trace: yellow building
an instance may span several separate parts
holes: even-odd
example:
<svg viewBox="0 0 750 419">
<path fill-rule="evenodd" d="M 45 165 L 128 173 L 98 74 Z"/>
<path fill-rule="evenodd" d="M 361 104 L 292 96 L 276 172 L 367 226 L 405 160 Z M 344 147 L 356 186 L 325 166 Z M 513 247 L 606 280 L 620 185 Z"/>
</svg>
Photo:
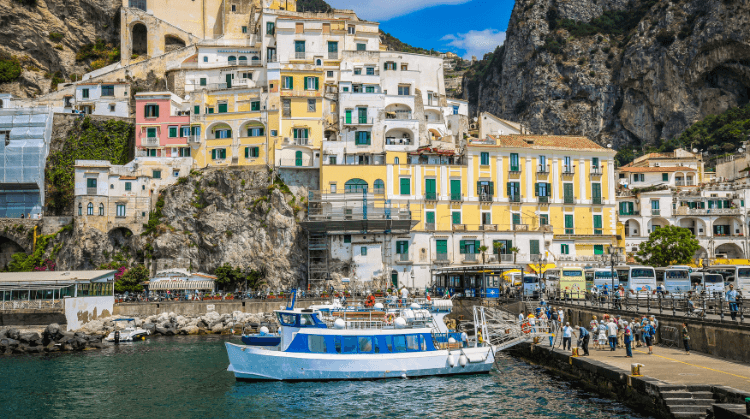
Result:
<svg viewBox="0 0 750 419">
<path fill-rule="evenodd" d="M 239 165 L 267 165 L 273 163 L 273 147 L 268 147 L 275 142 L 278 131 L 278 118 L 272 117 L 279 113 L 275 110 L 270 111 L 266 109 L 267 94 L 260 88 L 211 91 L 200 91 L 193 94 L 192 105 L 190 144 L 194 147 L 198 146 L 193 155 L 196 167 Z"/>
<path fill-rule="evenodd" d="M 323 108 L 324 74 L 322 69 L 307 70 L 300 65 L 289 65 L 281 69 L 279 92 L 281 107 L 279 141 L 275 143 L 275 161 L 277 167 L 318 167 L 323 137 L 324 125 Z"/>
</svg>

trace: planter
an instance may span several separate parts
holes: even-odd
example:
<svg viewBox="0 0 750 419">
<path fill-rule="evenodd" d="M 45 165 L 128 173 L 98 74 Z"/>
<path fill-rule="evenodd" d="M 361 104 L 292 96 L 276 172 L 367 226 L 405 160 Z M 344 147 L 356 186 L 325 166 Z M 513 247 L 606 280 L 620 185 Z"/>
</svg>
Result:
<svg viewBox="0 0 750 419">
<path fill-rule="evenodd" d="M 383 294 L 381 293 L 374 293 L 374 296 L 377 297 L 383 297 Z"/>
</svg>

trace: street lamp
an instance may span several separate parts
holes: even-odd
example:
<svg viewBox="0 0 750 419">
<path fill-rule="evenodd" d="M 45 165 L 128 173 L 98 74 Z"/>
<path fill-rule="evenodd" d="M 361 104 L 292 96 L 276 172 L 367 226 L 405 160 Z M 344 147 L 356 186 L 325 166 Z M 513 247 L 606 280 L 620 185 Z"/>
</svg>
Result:
<svg viewBox="0 0 750 419">
<path fill-rule="evenodd" d="M 609 245 L 608 252 L 610 256 L 611 278 L 611 290 L 612 296 L 614 296 L 615 288 L 614 289 L 615 269 L 615 264 L 619 262 L 620 253 L 623 249 L 622 247 L 610 246 Z"/>
</svg>

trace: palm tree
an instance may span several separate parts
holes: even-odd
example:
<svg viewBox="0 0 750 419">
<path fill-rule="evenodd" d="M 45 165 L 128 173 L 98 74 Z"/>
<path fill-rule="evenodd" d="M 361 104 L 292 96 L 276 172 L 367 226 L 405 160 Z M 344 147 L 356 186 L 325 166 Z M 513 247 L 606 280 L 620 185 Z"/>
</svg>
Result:
<svg viewBox="0 0 750 419">
<path fill-rule="evenodd" d="M 485 261 L 485 254 L 488 249 L 489 249 L 486 245 L 482 245 L 477 249 L 481 252 L 482 256 L 482 262 L 484 265 Z"/>
<path fill-rule="evenodd" d="M 516 256 L 520 249 L 516 247 L 512 247 L 508 249 L 513 255 L 513 262 L 515 265 L 516 261 Z"/>
</svg>

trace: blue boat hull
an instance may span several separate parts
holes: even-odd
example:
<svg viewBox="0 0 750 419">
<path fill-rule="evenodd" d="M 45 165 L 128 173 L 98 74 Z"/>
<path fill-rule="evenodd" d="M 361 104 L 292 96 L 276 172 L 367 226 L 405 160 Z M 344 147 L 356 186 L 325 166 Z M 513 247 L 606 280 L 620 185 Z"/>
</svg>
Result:
<svg viewBox="0 0 750 419">
<path fill-rule="evenodd" d="M 277 336 L 263 336 L 251 335 L 242 336 L 242 341 L 245 345 L 267 347 L 273 347 L 279 345 L 281 341 L 281 337 Z"/>
</svg>

